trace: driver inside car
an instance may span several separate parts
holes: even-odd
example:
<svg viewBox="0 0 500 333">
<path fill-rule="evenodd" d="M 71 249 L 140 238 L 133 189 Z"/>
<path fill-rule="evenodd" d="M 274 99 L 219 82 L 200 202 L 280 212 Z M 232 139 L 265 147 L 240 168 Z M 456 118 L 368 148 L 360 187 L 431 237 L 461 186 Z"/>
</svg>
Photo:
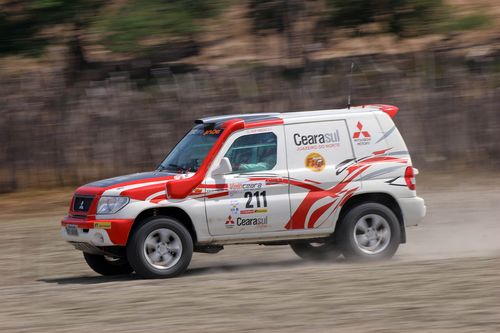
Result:
<svg viewBox="0 0 500 333">
<path fill-rule="evenodd" d="M 258 159 L 258 162 L 254 163 L 248 162 L 247 161 L 239 163 L 235 163 L 233 166 L 233 171 L 245 172 L 252 171 L 260 171 L 269 170 L 273 168 L 276 163 L 276 147 L 268 147 L 261 149 Z"/>
</svg>

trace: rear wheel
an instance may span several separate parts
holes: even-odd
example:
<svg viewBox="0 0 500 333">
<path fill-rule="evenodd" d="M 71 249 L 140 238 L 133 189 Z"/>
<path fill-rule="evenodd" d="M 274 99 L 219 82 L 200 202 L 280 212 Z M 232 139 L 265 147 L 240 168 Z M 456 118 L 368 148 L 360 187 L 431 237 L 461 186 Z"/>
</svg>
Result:
<svg viewBox="0 0 500 333">
<path fill-rule="evenodd" d="M 191 236 L 186 228 L 179 222 L 173 218 L 163 217 L 155 217 L 144 222 L 134 233 L 129 241 L 127 248 L 127 255 L 131 265 L 138 275 L 147 278 L 168 278 L 176 276 L 183 273 L 187 268 L 191 260 L 193 251 L 193 244 Z"/>
<path fill-rule="evenodd" d="M 133 272 L 133 268 L 129 264 L 126 258 L 121 257 L 119 258 L 110 257 L 101 255 L 90 254 L 83 252 L 84 258 L 87 263 L 89 267 L 99 274 L 107 276 L 124 274 L 128 274 Z"/>
<path fill-rule="evenodd" d="M 391 258 L 397 250 L 400 244 L 401 232 L 398 220 L 392 210 L 382 204 L 376 203 L 365 203 L 354 207 L 339 221 L 340 225 L 336 236 L 339 242 L 339 246 L 344 256 L 348 259 L 371 261 Z"/>
<path fill-rule="evenodd" d="M 290 244 L 291 248 L 298 256 L 306 260 L 312 260 L 316 261 L 327 260 L 334 260 L 341 254 L 334 242 L 330 241 L 320 242 L 322 243 L 314 242 L 303 241 L 299 241 Z"/>
</svg>

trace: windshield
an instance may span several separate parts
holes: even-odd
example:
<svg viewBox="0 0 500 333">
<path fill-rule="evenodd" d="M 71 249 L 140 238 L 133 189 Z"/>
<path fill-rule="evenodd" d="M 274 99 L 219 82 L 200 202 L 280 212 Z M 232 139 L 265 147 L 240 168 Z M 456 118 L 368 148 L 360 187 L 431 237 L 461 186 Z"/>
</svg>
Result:
<svg viewBox="0 0 500 333">
<path fill-rule="evenodd" d="M 218 129 L 201 124 L 195 126 L 191 131 L 186 134 L 159 166 L 159 170 L 161 171 L 165 170 L 171 172 L 196 172 L 210 150 L 222 132 L 222 129 Z"/>
</svg>

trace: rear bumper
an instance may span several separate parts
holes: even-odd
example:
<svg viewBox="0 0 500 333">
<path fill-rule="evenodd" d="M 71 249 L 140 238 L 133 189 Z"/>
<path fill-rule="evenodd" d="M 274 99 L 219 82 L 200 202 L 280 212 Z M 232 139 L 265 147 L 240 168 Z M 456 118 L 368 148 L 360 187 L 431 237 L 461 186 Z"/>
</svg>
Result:
<svg viewBox="0 0 500 333">
<path fill-rule="evenodd" d="M 425 217 L 426 213 L 426 208 L 425 203 L 423 199 L 419 197 L 414 197 L 410 198 L 401 198 L 397 200 L 402 211 L 405 226 L 415 226 Z"/>
<path fill-rule="evenodd" d="M 109 219 L 105 220 L 79 219 L 67 216 L 61 221 L 61 234 L 64 239 L 69 242 L 84 243 L 90 244 L 94 246 L 125 246 L 134 220 L 122 219 Z M 75 226 L 72 228 L 77 230 L 76 235 L 68 234 L 67 226 L 70 225 Z"/>
</svg>

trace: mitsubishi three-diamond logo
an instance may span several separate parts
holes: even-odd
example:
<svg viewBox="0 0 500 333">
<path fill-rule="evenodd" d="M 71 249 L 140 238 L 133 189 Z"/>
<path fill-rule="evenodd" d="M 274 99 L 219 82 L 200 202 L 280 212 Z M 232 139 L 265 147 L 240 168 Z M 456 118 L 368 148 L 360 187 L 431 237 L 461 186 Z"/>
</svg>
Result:
<svg viewBox="0 0 500 333">
<path fill-rule="evenodd" d="M 231 215 L 229 215 L 228 218 L 225 223 L 225 227 L 227 228 L 231 228 L 235 226 L 235 222 Z"/>
<path fill-rule="evenodd" d="M 357 125 L 358 131 L 354 132 L 353 137 L 355 139 L 359 138 L 361 134 L 365 138 L 370 138 L 370 135 L 368 131 L 362 131 L 363 127 L 362 123 L 358 121 Z"/>
<path fill-rule="evenodd" d="M 356 126 L 358 130 L 353 133 L 353 137 L 354 143 L 355 141 L 357 145 L 367 145 L 369 144 L 371 140 L 371 136 L 369 132 L 365 130 L 363 130 L 363 125 L 359 120 Z"/>
</svg>

